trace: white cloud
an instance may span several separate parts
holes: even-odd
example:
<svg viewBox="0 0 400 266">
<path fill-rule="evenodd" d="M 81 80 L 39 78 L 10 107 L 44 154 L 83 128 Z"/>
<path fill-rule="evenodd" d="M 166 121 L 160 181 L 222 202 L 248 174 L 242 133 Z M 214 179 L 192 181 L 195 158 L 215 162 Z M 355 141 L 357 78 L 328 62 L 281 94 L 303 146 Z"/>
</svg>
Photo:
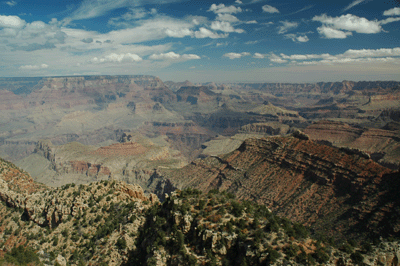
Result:
<svg viewBox="0 0 400 266">
<path fill-rule="evenodd" d="M 290 30 L 297 28 L 300 25 L 296 22 L 282 21 L 279 22 L 283 24 L 277 28 L 278 30 L 278 34 L 282 34 L 285 33 Z"/>
<path fill-rule="evenodd" d="M 289 56 L 282 53 L 280 55 L 283 59 L 294 60 L 301 60 L 318 59 L 336 59 L 336 57 L 334 57 L 329 54 L 319 54 L 321 55 L 315 54 L 303 54 L 305 55 L 297 54 L 291 55 Z"/>
<path fill-rule="evenodd" d="M 6 16 L 0 15 L 0 27 L 3 28 L 22 28 L 24 25 L 25 27 L 26 22 L 18 17 L 19 16 Z"/>
<path fill-rule="evenodd" d="M 254 40 L 256 41 L 248 41 L 244 43 L 248 45 L 253 45 L 258 43 L 261 41 L 257 40 Z"/>
<path fill-rule="evenodd" d="M 244 3 L 240 0 L 236 0 L 235 3 L 238 4 L 242 4 Z"/>
<path fill-rule="evenodd" d="M 108 13 L 113 10 L 126 7 L 138 7 L 143 6 L 147 4 L 164 4 L 181 1 L 179 0 L 165 0 L 161 1 L 157 0 L 137 0 L 133 1 L 129 0 L 112 0 L 114 1 L 106 0 L 83 0 L 77 10 L 74 11 L 69 19 L 72 20 L 77 20 L 88 19 L 102 16 Z"/>
<path fill-rule="evenodd" d="M 16 5 L 18 3 L 16 1 L 12 0 L 13 1 L 8 1 L 4 3 L 8 5 L 11 7 Z"/>
<path fill-rule="evenodd" d="M 190 29 L 186 28 L 182 28 L 178 29 L 166 29 L 165 32 L 167 36 L 172 37 L 178 38 L 182 38 L 186 36 L 191 36 L 193 33 Z"/>
<path fill-rule="evenodd" d="M 180 55 L 173 52 L 167 52 L 169 53 L 154 54 L 149 57 L 149 59 L 156 60 L 188 60 L 201 59 L 201 57 L 197 55 L 193 54 L 186 54 Z"/>
<path fill-rule="evenodd" d="M 217 4 L 212 4 L 208 11 L 210 11 L 216 13 L 227 13 L 231 14 L 234 13 L 238 13 L 242 12 L 242 9 L 240 7 L 230 6 L 225 6 L 225 5 L 221 3 L 222 4 L 216 5 Z"/>
<path fill-rule="evenodd" d="M 230 14 L 226 14 L 218 13 L 216 19 L 217 20 L 221 21 L 234 22 L 239 22 L 239 19 L 236 17 Z"/>
<path fill-rule="evenodd" d="M 357 5 L 362 3 L 363 2 L 367 0 L 354 0 L 353 2 L 348 5 L 348 6 L 343 9 L 343 11 L 346 11 Z"/>
<path fill-rule="evenodd" d="M 350 49 L 346 51 L 342 54 L 333 55 L 327 54 L 297 54 L 291 55 L 279 54 L 281 56 L 273 55 L 273 59 L 278 61 L 287 60 L 292 60 L 292 64 L 303 65 L 330 65 L 352 63 L 372 63 L 376 62 L 387 63 L 400 63 L 400 47 L 395 48 L 367 49 L 362 49 L 358 50 Z"/>
<path fill-rule="evenodd" d="M 350 32 L 346 32 L 328 27 L 324 26 L 320 27 L 318 27 L 317 30 L 321 36 L 322 35 L 324 38 L 331 39 L 343 39 L 348 37 L 346 36 L 350 36 L 353 34 Z"/>
<path fill-rule="evenodd" d="M 229 22 L 223 21 L 213 21 L 211 25 L 211 29 L 216 30 L 222 31 L 225 32 L 231 32 L 242 33 L 245 31 L 241 29 L 235 29 Z"/>
<path fill-rule="evenodd" d="M 275 62 L 273 63 L 278 63 L 280 64 L 288 62 L 287 60 L 283 60 L 282 58 L 278 56 L 273 53 L 271 53 L 270 57 L 270 61 Z"/>
<path fill-rule="evenodd" d="M 386 16 L 400 16 L 400 7 L 397 7 L 384 11 L 383 15 Z"/>
<path fill-rule="evenodd" d="M 215 39 L 220 38 L 224 38 L 228 37 L 228 33 L 222 34 L 218 34 L 211 31 L 203 27 L 202 26 L 199 30 L 194 33 L 195 38 L 210 38 Z"/>
<path fill-rule="evenodd" d="M 19 67 L 19 69 L 24 70 L 34 70 L 45 69 L 49 67 L 47 64 L 42 64 L 40 65 L 24 65 Z"/>
<path fill-rule="evenodd" d="M 229 43 L 227 42 L 223 42 L 225 43 L 218 43 L 217 42 L 216 47 L 228 46 Z"/>
<path fill-rule="evenodd" d="M 130 26 L 132 21 L 134 21 L 145 18 L 146 17 L 150 14 L 155 14 L 154 12 L 145 10 L 144 8 L 133 8 L 121 16 L 119 17 L 111 18 L 108 22 L 108 24 L 115 26 L 122 26 L 126 27 Z"/>
<path fill-rule="evenodd" d="M 400 47 L 396 47 L 398 48 L 394 48 L 384 49 L 386 48 L 378 49 L 366 49 L 356 50 L 350 49 L 346 51 L 343 55 L 345 57 L 355 58 L 366 57 L 391 57 L 395 56 L 396 57 L 400 56 Z"/>
<path fill-rule="evenodd" d="M 255 53 L 253 56 L 253 58 L 261 59 L 265 58 L 265 55 L 259 53 Z"/>
<path fill-rule="evenodd" d="M 364 33 L 369 34 L 378 33 L 382 31 L 382 27 L 381 27 L 379 22 L 375 20 L 376 21 L 370 21 L 365 18 L 356 16 L 351 14 L 343 15 L 339 17 L 331 17 L 325 14 L 313 17 L 312 21 L 318 21 L 330 28 L 338 30 L 354 31 L 358 33 Z"/>
<path fill-rule="evenodd" d="M 95 58 L 91 59 L 90 63 L 112 63 L 131 62 L 139 62 L 143 60 L 141 57 L 136 54 L 127 53 L 125 54 L 119 54 L 113 53 L 101 58 L 93 57 Z"/>
<path fill-rule="evenodd" d="M 297 39 L 297 41 L 302 42 L 308 42 L 309 40 L 309 38 L 305 35 L 303 36 L 299 36 L 295 39 Z"/>
<path fill-rule="evenodd" d="M 230 59 L 238 59 L 244 56 L 248 56 L 251 54 L 247 52 L 244 52 L 240 53 L 227 53 L 222 56 L 227 57 Z"/>
<path fill-rule="evenodd" d="M 268 5 L 266 5 L 262 6 L 262 8 L 263 12 L 272 13 L 280 13 L 278 9 L 272 6 Z"/>
<path fill-rule="evenodd" d="M 304 34 L 299 36 L 295 34 L 286 34 L 285 37 L 291 39 L 293 40 L 291 41 L 298 42 L 308 42 L 309 40 L 309 38 L 305 35 Z"/>
<path fill-rule="evenodd" d="M 388 24 L 393 22 L 400 21 L 400 17 L 390 17 L 384 20 L 379 21 L 379 24 L 382 25 Z"/>
<path fill-rule="evenodd" d="M 251 21 L 244 22 L 247 24 L 255 24 L 259 23 L 255 20 L 251 20 Z"/>
</svg>

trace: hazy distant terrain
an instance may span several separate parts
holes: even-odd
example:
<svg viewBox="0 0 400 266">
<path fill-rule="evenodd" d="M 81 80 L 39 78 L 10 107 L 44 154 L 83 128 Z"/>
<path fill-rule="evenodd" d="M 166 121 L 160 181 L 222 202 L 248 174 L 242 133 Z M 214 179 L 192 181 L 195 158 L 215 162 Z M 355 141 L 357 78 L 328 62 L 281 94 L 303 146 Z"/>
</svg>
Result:
<svg viewBox="0 0 400 266">
<path fill-rule="evenodd" d="M 195 86 L 188 81 L 180 83 L 164 82 L 155 76 L 79 76 L 75 77 L 30 78 L 0 78 L 0 108 L 2 115 L 0 119 L 0 156 L 16 163 L 31 172 L 35 178 L 51 185 L 67 183 L 72 180 L 86 182 L 103 177 L 112 177 L 132 182 L 143 177 L 142 170 L 148 178 L 156 167 L 181 167 L 196 158 L 227 153 L 237 148 L 245 138 L 288 134 L 300 127 L 313 139 L 339 146 L 346 146 L 366 151 L 382 164 L 396 168 L 400 157 L 399 138 L 400 82 L 344 82 L 301 84 L 277 83 L 208 84 Z M 128 143 L 136 143 L 142 147 L 131 154 L 123 152 Z M 94 164 L 107 170 L 94 170 Z M 123 158 L 116 165 L 115 158 Z M 116 151 L 119 156 L 110 159 Z M 77 162 L 90 166 L 78 166 Z M 64 146 L 73 142 L 77 144 Z"/>
</svg>

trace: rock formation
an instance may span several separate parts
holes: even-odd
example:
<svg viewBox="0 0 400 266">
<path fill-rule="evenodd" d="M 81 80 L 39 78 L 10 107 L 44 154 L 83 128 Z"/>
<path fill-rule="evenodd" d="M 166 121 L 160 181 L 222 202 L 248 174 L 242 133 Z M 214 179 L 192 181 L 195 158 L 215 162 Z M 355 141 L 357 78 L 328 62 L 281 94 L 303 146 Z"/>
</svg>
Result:
<svg viewBox="0 0 400 266">
<path fill-rule="evenodd" d="M 391 216 L 395 210 L 397 199 L 388 197 L 392 192 L 391 188 L 399 185 L 392 185 L 383 190 L 390 182 L 399 182 L 394 176 L 399 174 L 377 164 L 360 152 L 343 151 L 336 148 L 319 144 L 306 139 L 303 135 L 295 134 L 301 137 L 272 137 L 265 139 L 248 139 L 236 150 L 225 155 L 211 157 L 195 161 L 181 170 L 169 173 L 165 170 L 162 175 L 179 188 L 192 187 L 206 192 L 212 189 L 216 189 L 233 193 L 243 200 L 251 200 L 264 204 L 273 211 L 290 219 L 308 225 L 312 225 L 315 230 L 324 231 L 324 228 L 332 228 L 331 233 L 335 232 L 336 236 L 351 234 L 358 237 L 366 237 L 365 233 L 397 235 L 400 233 L 397 221 L 388 229 L 387 225 L 394 222 Z M 371 224 L 378 225 L 375 229 Z"/>
</svg>

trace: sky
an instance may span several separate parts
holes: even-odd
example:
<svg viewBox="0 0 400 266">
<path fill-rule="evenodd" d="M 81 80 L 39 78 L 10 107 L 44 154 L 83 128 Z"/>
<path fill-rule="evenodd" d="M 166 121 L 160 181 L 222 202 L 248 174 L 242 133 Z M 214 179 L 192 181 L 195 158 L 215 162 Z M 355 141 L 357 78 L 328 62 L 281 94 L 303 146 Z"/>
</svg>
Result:
<svg viewBox="0 0 400 266">
<path fill-rule="evenodd" d="M 69 1 L 48 0 L 0 0 L 0 77 L 64 76 L 83 75 L 155 75 L 165 81 L 220 82 L 228 83 L 247 82 L 308 82 L 354 80 L 400 80 L 400 0 L 289 0 L 285 1 L 269 0 L 190 1 L 184 0 L 80 0 Z"/>
</svg>

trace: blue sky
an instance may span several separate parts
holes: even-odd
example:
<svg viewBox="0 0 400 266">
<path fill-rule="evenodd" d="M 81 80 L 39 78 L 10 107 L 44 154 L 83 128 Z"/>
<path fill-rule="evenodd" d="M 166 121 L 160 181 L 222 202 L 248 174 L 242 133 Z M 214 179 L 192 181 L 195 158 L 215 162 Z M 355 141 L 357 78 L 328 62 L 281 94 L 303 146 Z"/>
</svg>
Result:
<svg viewBox="0 0 400 266">
<path fill-rule="evenodd" d="M 358 0 L 342 1 L 292 0 L 286 1 L 264 0 L 198 1 L 174 0 L 83 0 L 79 1 L 19 0 L 0 1 L 0 76 L 6 77 L 21 76 L 50 76 L 116 74 L 125 75 L 146 74 L 159 76 L 163 80 L 203 82 L 305 82 L 355 80 L 400 80 L 400 5 L 398 0 Z"/>
</svg>

